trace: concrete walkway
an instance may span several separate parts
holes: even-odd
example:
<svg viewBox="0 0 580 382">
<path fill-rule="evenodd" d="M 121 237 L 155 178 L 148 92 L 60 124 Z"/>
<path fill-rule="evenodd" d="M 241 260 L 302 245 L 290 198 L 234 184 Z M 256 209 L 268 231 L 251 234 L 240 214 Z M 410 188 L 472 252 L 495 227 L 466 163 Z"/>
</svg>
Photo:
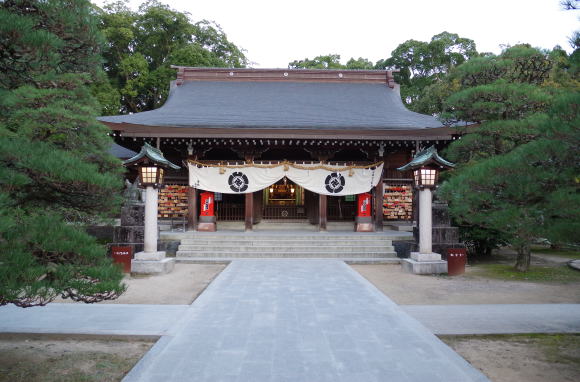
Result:
<svg viewBox="0 0 580 382">
<path fill-rule="evenodd" d="M 499 304 L 489 305 L 483 304 L 481 305 L 434 305 L 426 306 L 412 305 L 400 306 L 403 310 L 421 322 L 435 334 L 445 335 L 494 334 L 537 333 L 580 333 L 580 304 Z"/>
<path fill-rule="evenodd" d="M 20 308 L 12 305 L 0 307 L 0 333 L 75 334 L 102 335 L 128 335 L 151 336 L 163 336 L 179 320 L 190 307 L 190 305 L 142 305 L 108 304 L 78 304 L 68 303 L 62 304 L 52 303 L 42 307 Z"/>
<path fill-rule="evenodd" d="M 0 307 L 0 333 L 72 334 L 162 336 L 167 334 L 169 330 L 193 306 L 187 305 L 86 304 L 67 304 L 52 303 L 46 306 L 23 309 L 11 305 Z M 400 305 L 399 307 L 437 335 L 513 334 L 518 333 L 580 333 L 580 304 L 490 304 L 486 305 Z"/>
<path fill-rule="evenodd" d="M 124 381 L 272 381 L 416 381 L 488 381 L 483 375 L 354 271 L 343 262 L 334 260 L 313 260 L 308 262 L 291 260 L 242 260 L 232 262 L 194 303 L 177 324 L 151 350 L 126 377 Z"/>
<path fill-rule="evenodd" d="M 475 370 L 458 355 L 436 338 L 424 325 L 437 334 L 547 333 L 552 332 L 580 332 L 580 304 L 512 305 L 476 305 L 398 306 L 340 260 L 239 260 L 231 263 L 192 305 L 49 304 L 45 307 L 23 309 L 12 306 L 0 307 L 0 332 L 21 333 L 40 333 L 142 335 L 162 336 L 156 344 L 126 377 L 125 381 L 351 381 L 438 381 L 486 381 L 485 377 Z"/>
</svg>

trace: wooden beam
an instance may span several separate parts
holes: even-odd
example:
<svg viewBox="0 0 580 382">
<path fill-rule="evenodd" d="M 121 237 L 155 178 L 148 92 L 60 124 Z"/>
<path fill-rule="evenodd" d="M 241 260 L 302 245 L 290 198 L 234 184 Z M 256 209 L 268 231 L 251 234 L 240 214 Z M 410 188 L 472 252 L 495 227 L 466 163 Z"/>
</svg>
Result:
<svg viewBox="0 0 580 382">
<path fill-rule="evenodd" d="M 246 193 L 245 196 L 245 230 L 250 232 L 253 228 L 253 212 L 254 208 L 253 203 L 253 193 Z"/>
<path fill-rule="evenodd" d="M 323 232 L 327 230 L 327 196 L 325 195 L 319 194 L 319 231 Z"/>
<path fill-rule="evenodd" d="M 374 210 L 374 218 L 375 232 L 383 232 L 383 202 L 384 186 L 382 177 L 382 173 L 379 181 L 375 187 Z"/>
<path fill-rule="evenodd" d="M 197 189 L 192 187 L 188 187 L 187 194 L 188 205 L 187 224 L 187 229 L 195 231 L 197 230 L 198 217 L 197 204 Z"/>
<path fill-rule="evenodd" d="M 253 193 L 246 193 L 245 196 L 245 230 L 250 232 L 253 228 L 254 214 L 254 202 Z M 244 158 L 247 163 L 253 161 L 254 157 L 251 153 L 244 153 Z"/>
</svg>

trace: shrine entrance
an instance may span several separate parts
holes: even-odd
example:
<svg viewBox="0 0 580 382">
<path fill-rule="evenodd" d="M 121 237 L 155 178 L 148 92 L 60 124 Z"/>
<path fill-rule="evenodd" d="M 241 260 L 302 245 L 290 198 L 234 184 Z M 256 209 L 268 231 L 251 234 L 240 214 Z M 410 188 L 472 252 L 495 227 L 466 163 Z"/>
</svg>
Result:
<svg viewBox="0 0 580 382">
<path fill-rule="evenodd" d="M 263 190 L 263 205 L 262 218 L 270 220 L 303 220 L 307 218 L 304 200 L 304 189 L 291 181 L 284 177 L 284 178 L 267 188 Z"/>
</svg>

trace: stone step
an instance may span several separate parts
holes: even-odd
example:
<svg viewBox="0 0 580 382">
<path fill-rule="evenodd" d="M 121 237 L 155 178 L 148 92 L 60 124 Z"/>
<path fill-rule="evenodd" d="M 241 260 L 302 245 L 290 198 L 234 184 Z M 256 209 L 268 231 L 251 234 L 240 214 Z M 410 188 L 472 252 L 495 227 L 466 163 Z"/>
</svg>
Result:
<svg viewBox="0 0 580 382">
<path fill-rule="evenodd" d="M 329 252 L 346 253 L 359 252 L 363 253 L 372 252 L 394 252 L 394 247 L 391 245 L 353 245 L 353 244 L 341 246 L 310 245 L 302 243 L 295 243 L 292 245 L 276 245 L 264 243 L 256 243 L 252 245 L 239 245 L 228 243 L 208 246 L 204 245 L 180 245 L 177 251 L 207 252 L 208 250 L 224 252 L 258 252 L 262 253 L 267 252 L 273 252 L 281 250 L 288 252 L 306 252 L 310 251 L 319 252 Z"/>
<path fill-rule="evenodd" d="M 205 252 L 189 251 L 176 251 L 176 260 L 187 258 L 360 258 L 396 258 L 396 253 L 394 252 L 381 251 L 362 253 L 352 253 L 322 252 L 318 251 L 298 252 L 277 251 L 269 253 L 254 252 L 234 253 L 230 251 L 221 252 L 209 250 Z"/>
<path fill-rule="evenodd" d="M 326 258 L 330 259 L 343 261 L 349 264 L 400 264 L 401 259 L 394 257 L 361 257 L 357 258 L 347 257 L 342 257 L 338 258 Z M 202 264 L 226 264 L 235 260 L 240 260 L 240 258 L 230 257 L 224 257 L 220 258 L 214 257 L 183 257 L 175 259 L 177 263 Z M 291 259 L 302 260 L 314 260 L 317 258 L 300 258 L 296 257 Z M 253 258 L 247 257 L 243 260 L 259 259 L 264 260 L 264 258 Z"/>
<path fill-rule="evenodd" d="M 330 246 L 334 247 L 351 246 L 357 246 L 361 245 L 366 246 L 388 246 L 392 245 L 392 240 L 365 240 L 361 241 L 357 240 L 338 240 L 334 241 L 322 240 L 305 240 L 299 239 L 291 240 L 287 239 L 273 240 L 260 240 L 256 239 L 250 240 L 225 240 L 185 239 L 181 241 L 181 245 L 206 246 L 224 245 L 235 246 L 273 246 L 277 247 L 294 246 L 298 245 L 303 246 Z"/>
<path fill-rule="evenodd" d="M 189 237 L 185 237 L 181 239 L 181 243 L 191 245 L 201 243 L 208 244 L 228 242 L 237 243 L 275 242 L 280 243 L 297 243 L 295 242 L 322 243 L 363 243 L 372 242 L 389 243 L 393 241 L 390 237 L 368 236 L 358 238 L 351 236 L 334 236 L 330 237 L 326 236 L 321 237 L 296 235 L 290 236 L 286 235 L 282 236 L 267 236 L 263 237 L 255 236 L 227 236 L 221 235 L 219 236 L 201 236 L 193 238 Z"/>
</svg>

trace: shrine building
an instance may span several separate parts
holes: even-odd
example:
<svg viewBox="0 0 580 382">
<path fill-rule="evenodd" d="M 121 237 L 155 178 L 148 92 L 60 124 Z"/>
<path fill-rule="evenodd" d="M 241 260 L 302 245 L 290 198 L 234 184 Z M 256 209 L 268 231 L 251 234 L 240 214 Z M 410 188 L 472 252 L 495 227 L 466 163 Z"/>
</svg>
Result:
<svg viewBox="0 0 580 382">
<path fill-rule="evenodd" d="M 311 223 L 324 232 L 329 221 L 354 221 L 357 214 L 357 195 L 367 194 L 366 216 L 374 231 L 382 231 L 384 225 L 413 221 L 413 191 L 411 175 L 395 170 L 410 161 L 417 151 L 433 145 L 441 149 L 457 137 L 457 129 L 445 126 L 434 117 L 413 112 L 405 108 L 391 70 L 238 69 L 176 67 L 177 79 L 171 83 L 169 98 L 163 106 L 155 110 L 126 115 L 99 117 L 100 121 L 110 127 L 116 144 L 138 152 L 145 142 L 161 150 L 167 159 L 182 166 L 180 170 L 166 173 L 165 187 L 159 192 L 159 218 L 185 219 L 189 230 L 198 229 L 204 206 L 200 204 L 200 193 L 213 192 L 218 231 L 221 222 L 238 221 L 249 231 L 256 225 L 296 222 Z"/>
</svg>

